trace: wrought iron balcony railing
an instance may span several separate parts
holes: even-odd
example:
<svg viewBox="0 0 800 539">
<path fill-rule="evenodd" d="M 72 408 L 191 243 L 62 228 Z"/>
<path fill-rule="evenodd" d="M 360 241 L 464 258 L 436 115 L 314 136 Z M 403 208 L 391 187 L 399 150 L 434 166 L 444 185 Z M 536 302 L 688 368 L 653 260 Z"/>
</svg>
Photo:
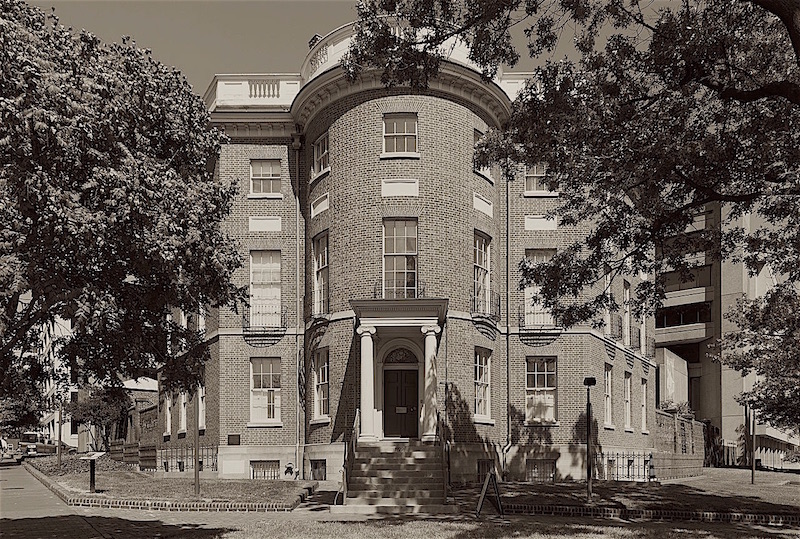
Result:
<svg viewBox="0 0 800 539">
<path fill-rule="evenodd" d="M 473 292 L 471 295 L 470 311 L 473 316 L 482 316 L 492 319 L 496 321 L 500 320 L 500 296 L 496 291 L 488 290 Z"/>
<path fill-rule="evenodd" d="M 518 313 L 519 325 L 520 328 L 532 328 L 536 329 L 540 328 L 559 327 L 558 321 L 549 311 L 538 305 L 531 305 L 524 299 L 520 304 Z"/>
<path fill-rule="evenodd" d="M 378 281 L 374 284 L 373 291 L 373 299 L 409 299 L 422 298 L 426 297 L 426 286 L 424 282 L 419 280 L 412 286 L 398 287 L 394 288 L 384 286 L 384 281 Z"/>
</svg>

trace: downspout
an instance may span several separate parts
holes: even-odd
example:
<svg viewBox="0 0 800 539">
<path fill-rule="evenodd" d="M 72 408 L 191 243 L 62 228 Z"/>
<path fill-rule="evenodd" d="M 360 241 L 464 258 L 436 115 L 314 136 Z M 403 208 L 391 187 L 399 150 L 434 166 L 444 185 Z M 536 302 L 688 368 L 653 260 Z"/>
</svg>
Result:
<svg viewBox="0 0 800 539">
<path fill-rule="evenodd" d="M 296 392 L 296 437 L 295 460 L 296 466 L 295 470 L 299 470 L 304 479 L 304 464 L 300 449 L 300 437 L 301 433 L 300 424 L 300 395 L 299 380 L 301 355 L 299 338 L 302 327 L 301 322 L 300 279 L 300 198 L 300 168 L 299 163 L 301 144 L 300 133 L 292 134 L 292 147 L 295 153 L 295 180 L 296 184 L 295 199 L 296 220 L 295 225 L 296 260 L 295 268 L 296 285 L 295 283 L 296 306 L 295 349 L 295 383 L 297 383 Z"/>
<path fill-rule="evenodd" d="M 511 282 L 510 261 L 510 238 L 511 230 L 510 207 L 510 179 L 506 176 L 506 288 L 506 387 L 507 407 L 506 420 L 507 432 L 506 443 L 502 450 L 503 481 L 507 480 L 508 475 L 507 464 L 507 456 L 512 446 L 511 439 L 511 411 L 510 396 L 511 392 L 510 373 L 511 310 L 510 301 Z"/>
</svg>

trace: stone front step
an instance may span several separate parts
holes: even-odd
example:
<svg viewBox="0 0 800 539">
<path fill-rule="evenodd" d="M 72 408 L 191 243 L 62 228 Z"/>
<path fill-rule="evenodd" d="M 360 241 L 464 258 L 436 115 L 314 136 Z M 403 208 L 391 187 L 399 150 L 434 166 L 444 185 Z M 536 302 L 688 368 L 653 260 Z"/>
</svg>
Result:
<svg viewBox="0 0 800 539">
<path fill-rule="evenodd" d="M 330 505 L 330 514 L 453 514 L 459 512 L 457 505 L 438 504 L 404 505 L 358 505 L 349 500 L 347 505 Z"/>
<path fill-rule="evenodd" d="M 444 496 L 444 492 L 443 488 L 427 490 L 429 489 L 406 488 L 388 488 L 379 490 L 369 489 L 357 489 L 348 491 L 348 500 L 353 499 L 369 500 L 374 499 L 395 499 L 399 500 L 420 499 L 426 500 L 437 499 L 441 501 Z"/>
<path fill-rule="evenodd" d="M 398 476 L 395 474 L 390 474 L 386 476 L 378 476 L 370 474 L 359 475 L 351 474 L 351 488 L 360 485 L 383 485 L 387 484 L 402 485 L 419 485 L 442 486 L 442 478 L 434 475 L 424 474 L 417 474 L 405 476 Z"/>
<path fill-rule="evenodd" d="M 395 464 L 389 463 L 379 464 L 375 465 L 370 463 L 353 464 L 351 476 L 376 476 L 391 477 L 395 476 L 399 477 L 413 475 L 431 475 L 438 472 L 441 476 L 441 462 L 431 463 L 412 465 L 400 463 Z"/>
</svg>

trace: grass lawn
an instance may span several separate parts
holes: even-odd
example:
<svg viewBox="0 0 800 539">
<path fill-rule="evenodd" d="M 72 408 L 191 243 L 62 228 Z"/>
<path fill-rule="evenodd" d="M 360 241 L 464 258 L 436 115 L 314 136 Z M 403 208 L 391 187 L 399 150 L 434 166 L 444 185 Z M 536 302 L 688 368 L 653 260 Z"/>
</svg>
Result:
<svg viewBox="0 0 800 539">
<path fill-rule="evenodd" d="M 129 499 L 187 501 L 199 500 L 221 502 L 268 502 L 293 504 L 299 495 L 312 485 L 311 481 L 200 480 L 200 498 L 194 496 L 194 478 L 179 478 L 159 479 L 154 477 L 152 473 L 132 471 L 125 466 L 105 456 L 97 460 L 96 475 L 96 491 L 95 496 L 119 499 Z M 56 457 L 43 457 L 26 461 L 71 492 L 89 494 L 89 464 L 75 456 L 62 456 L 62 467 L 58 468 Z"/>
<path fill-rule="evenodd" d="M 637 509 L 669 509 L 673 510 L 735 512 L 794 515 L 800 513 L 800 474 L 758 471 L 755 484 L 750 484 L 750 470 L 705 468 L 702 476 L 668 481 L 662 484 L 646 483 L 595 481 L 593 491 L 593 505 L 600 507 Z M 581 482 L 566 483 L 500 483 L 501 496 L 504 504 L 586 506 L 586 484 Z M 479 495 L 480 487 L 474 486 L 454 490 L 454 494 L 462 507 L 473 506 Z"/>
</svg>

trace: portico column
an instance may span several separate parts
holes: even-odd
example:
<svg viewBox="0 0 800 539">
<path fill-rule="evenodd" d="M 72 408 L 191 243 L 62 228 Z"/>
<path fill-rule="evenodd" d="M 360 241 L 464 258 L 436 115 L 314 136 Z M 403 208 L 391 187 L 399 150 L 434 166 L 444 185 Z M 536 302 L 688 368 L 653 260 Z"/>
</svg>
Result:
<svg viewBox="0 0 800 539">
<path fill-rule="evenodd" d="M 424 341 L 424 389 L 422 410 L 423 428 L 422 441 L 436 441 L 437 411 L 437 391 L 438 381 L 436 361 L 437 335 L 442 329 L 437 325 L 431 326 L 424 326 L 420 329 L 425 336 Z"/>
<path fill-rule="evenodd" d="M 360 427 L 359 441 L 374 441 L 378 438 L 375 433 L 374 418 L 375 414 L 374 391 L 375 378 L 374 375 L 374 353 L 373 336 L 376 331 L 376 327 L 363 325 L 357 328 L 357 332 L 361 338 L 361 344 L 360 369 L 361 379 L 360 386 L 361 390 L 360 405 Z"/>
</svg>

